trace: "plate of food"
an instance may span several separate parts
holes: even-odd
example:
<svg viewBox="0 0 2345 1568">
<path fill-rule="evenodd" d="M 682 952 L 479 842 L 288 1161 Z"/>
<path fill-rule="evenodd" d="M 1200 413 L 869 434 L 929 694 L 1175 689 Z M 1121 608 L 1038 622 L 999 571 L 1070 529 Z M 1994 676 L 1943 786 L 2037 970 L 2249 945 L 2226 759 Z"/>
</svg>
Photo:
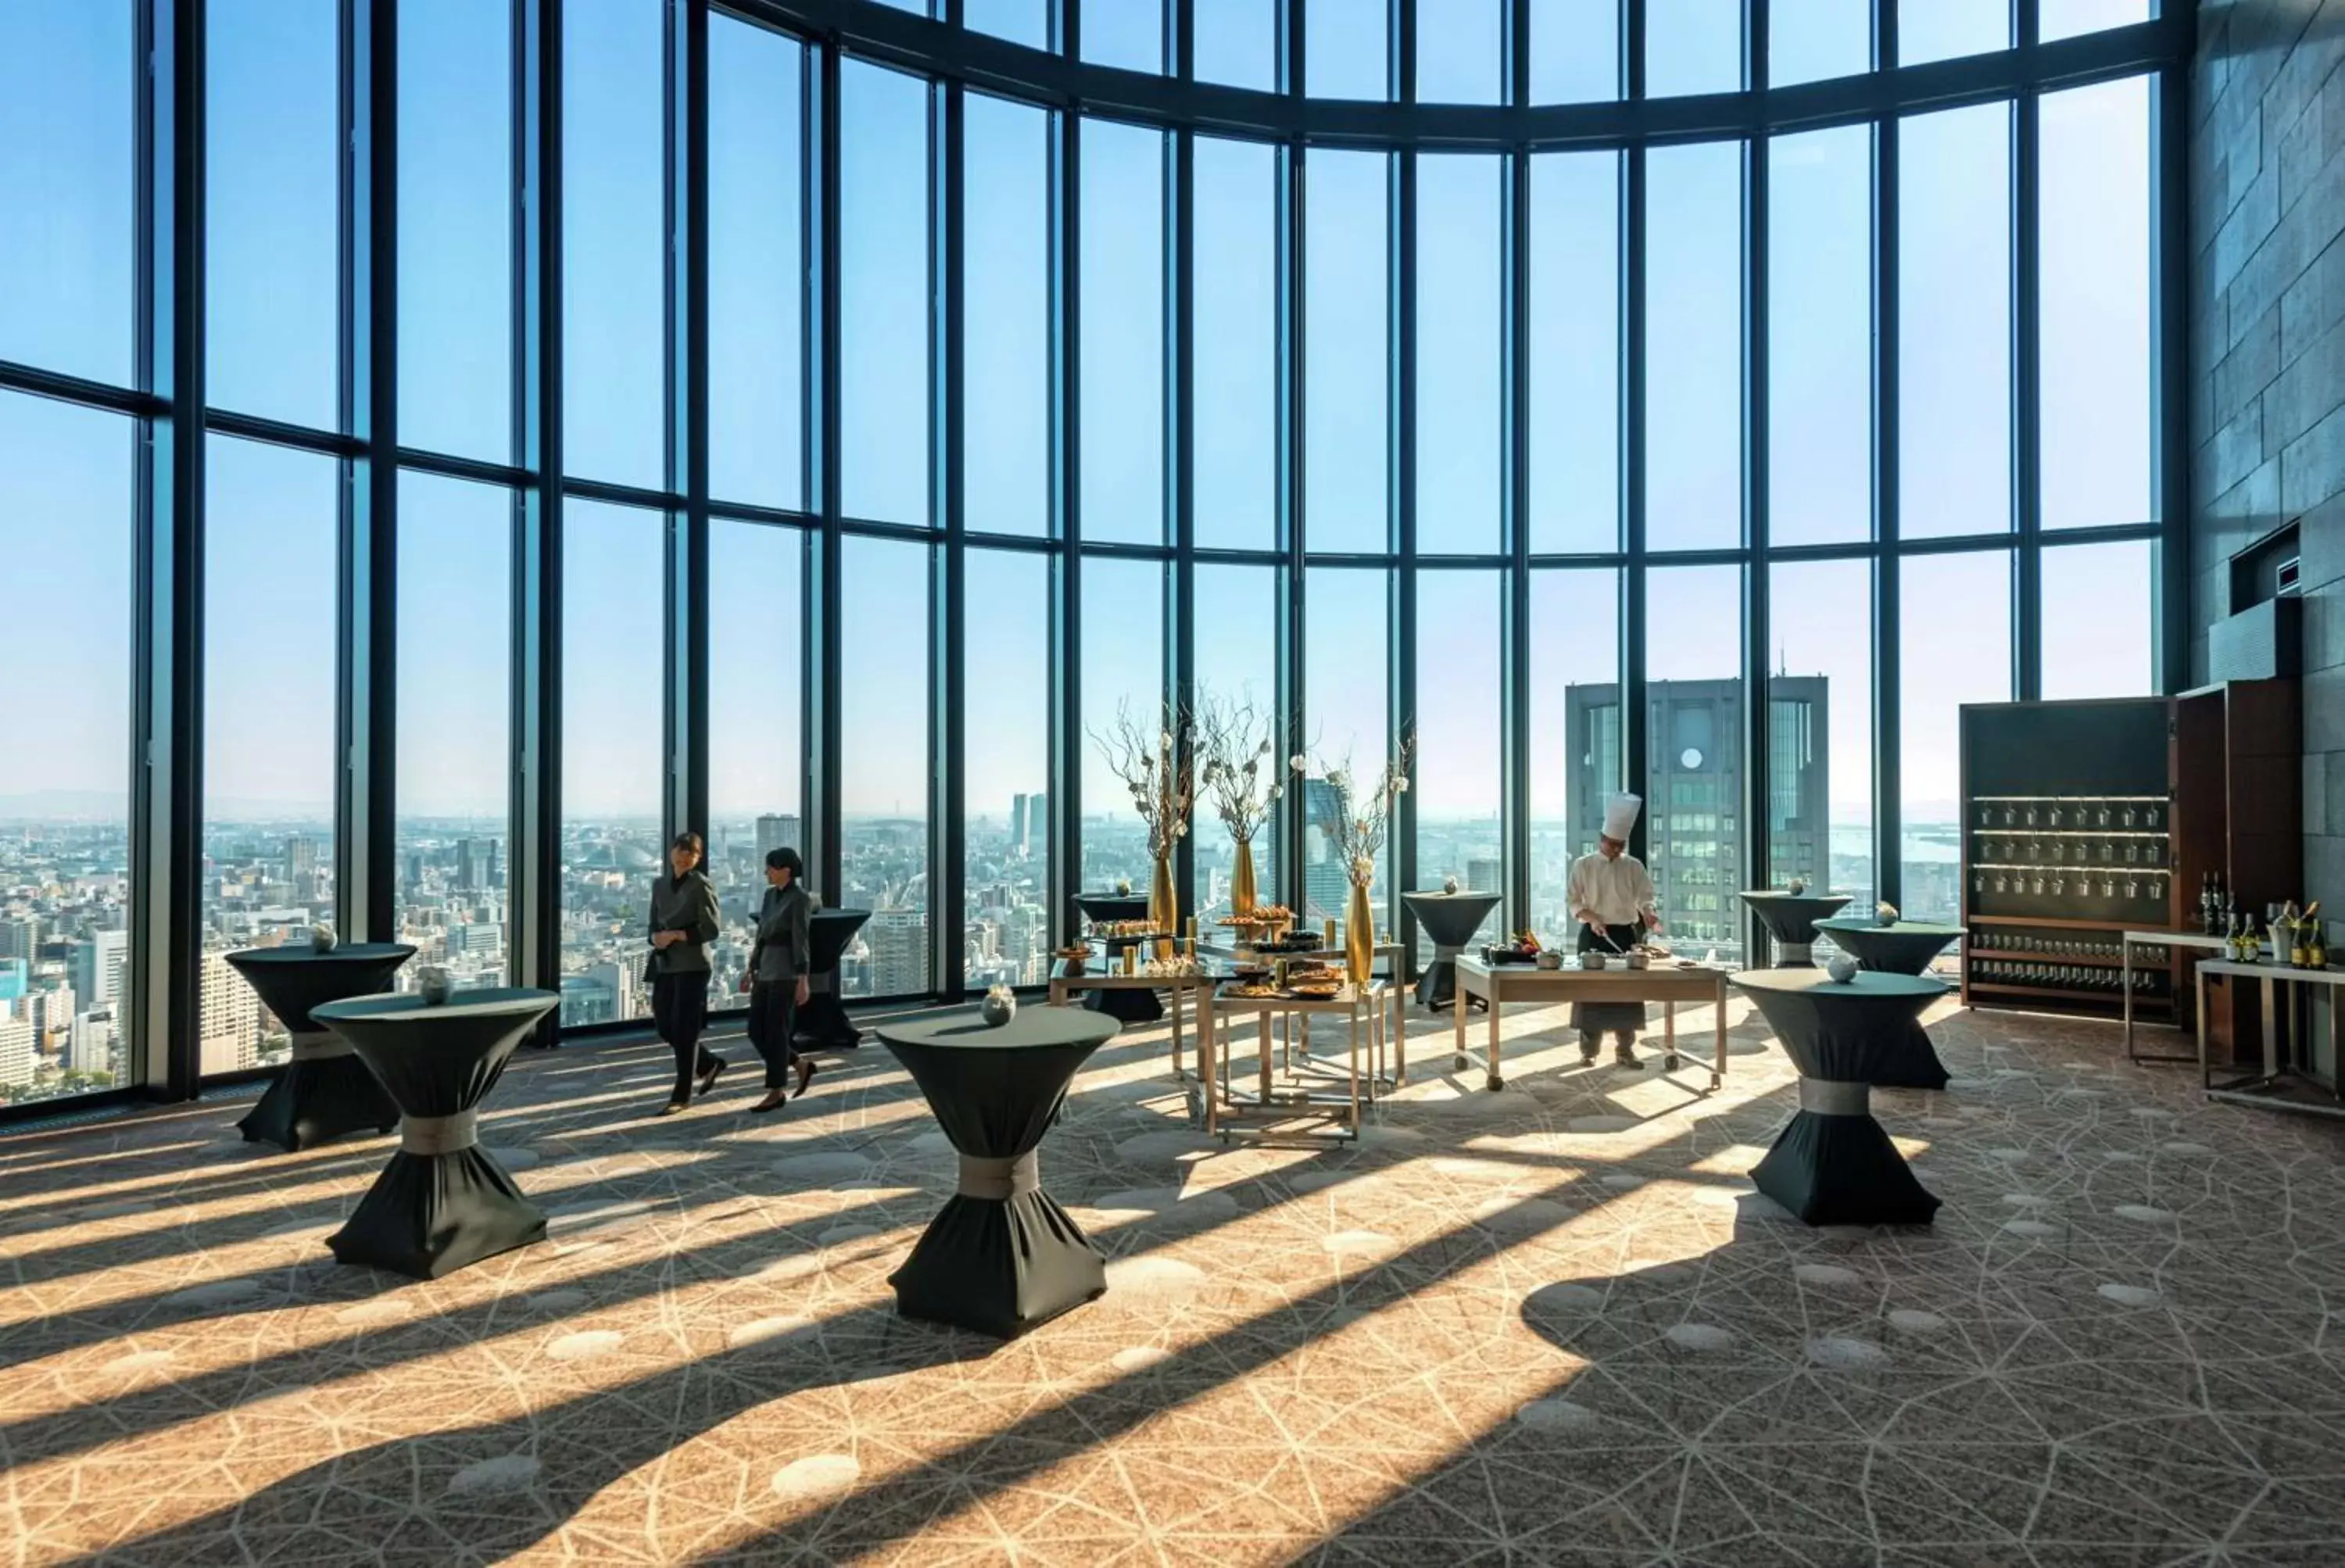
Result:
<svg viewBox="0 0 2345 1568">
<path fill-rule="evenodd" d="M 1281 994 L 1275 986 L 1258 982 L 1235 983 L 1225 988 L 1224 995 L 1240 998 L 1272 998 Z"/>
</svg>

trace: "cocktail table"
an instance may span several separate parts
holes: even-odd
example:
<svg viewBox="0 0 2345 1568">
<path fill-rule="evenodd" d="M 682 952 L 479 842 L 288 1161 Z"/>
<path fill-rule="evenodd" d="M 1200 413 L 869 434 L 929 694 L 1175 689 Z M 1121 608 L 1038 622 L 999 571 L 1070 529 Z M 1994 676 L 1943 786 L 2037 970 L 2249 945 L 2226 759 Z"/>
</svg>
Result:
<svg viewBox="0 0 2345 1568">
<path fill-rule="evenodd" d="M 1884 1057 L 1903 1048 L 1906 1032 L 1923 1008 L 1952 988 L 1936 979 L 1868 972 L 1839 983 L 1821 970 L 1751 970 L 1732 976 L 1732 983 L 1753 999 L 1801 1074 L 1799 1108 L 1751 1175 L 1760 1190 L 1810 1225 L 1929 1223 L 1942 1201 L 1924 1188 L 1870 1109 L 1870 1094 Z"/>
<path fill-rule="evenodd" d="M 238 1124 L 247 1141 L 266 1141 L 293 1152 L 357 1132 L 389 1133 L 399 1120 L 399 1107 L 346 1040 L 314 1019 L 313 1009 L 327 1003 L 388 991 L 394 973 L 417 950 L 409 944 L 385 942 L 341 944 L 321 952 L 308 944 L 235 951 L 224 956 L 290 1033 L 290 1058 L 275 1074 L 257 1105 Z"/>
<path fill-rule="evenodd" d="M 1036 1155 L 1067 1087 L 1084 1062 L 1119 1031 L 1112 1018 L 1078 1007 L 1026 1007 L 998 1029 L 966 1010 L 930 1012 L 875 1024 L 875 1033 L 912 1076 L 959 1157 L 959 1185 L 890 1279 L 903 1315 L 955 1325 L 1004 1339 L 1017 1336 L 1104 1292 L 1104 1259 L 1065 1210 L 1041 1188 Z"/>
<path fill-rule="evenodd" d="M 415 995 L 373 995 L 323 1004 L 310 1014 L 341 1033 L 390 1093 L 401 1114 L 401 1146 L 341 1229 L 327 1239 L 338 1261 L 369 1265 L 420 1278 L 437 1278 L 478 1260 L 544 1238 L 545 1217 L 478 1142 L 477 1113 L 523 1037 L 560 1003 L 556 992 L 504 987 L 464 992 L 436 1006 Z"/>
</svg>

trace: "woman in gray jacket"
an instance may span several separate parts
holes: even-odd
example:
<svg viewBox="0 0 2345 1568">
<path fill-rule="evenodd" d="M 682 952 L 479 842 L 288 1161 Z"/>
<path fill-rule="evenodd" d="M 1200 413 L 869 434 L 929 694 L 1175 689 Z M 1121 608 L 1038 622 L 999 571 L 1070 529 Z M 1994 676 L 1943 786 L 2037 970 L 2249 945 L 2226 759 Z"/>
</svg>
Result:
<svg viewBox="0 0 2345 1568">
<path fill-rule="evenodd" d="M 805 1095 L 815 1071 L 812 1060 L 797 1058 L 793 1044 L 796 1010 L 808 1001 L 810 956 L 809 918 L 816 901 L 803 885 L 804 865 L 795 849 L 775 848 L 766 856 L 766 890 L 756 918 L 755 947 L 743 982 L 750 993 L 747 1034 L 766 1064 L 766 1097 L 749 1108 L 755 1114 L 778 1109 L 788 1098 L 788 1072 L 795 1062 L 797 1095 Z"/>
<path fill-rule="evenodd" d="M 657 1033 L 674 1050 L 677 1078 L 664 1115 L 673 1115 L 688 1108 L 696 1077 L 701 1094 L 708 1093 L 726 1063 L 699 1044 L 706 1023 L 710 969 L 706 945 L 720 933 L 720 916 L 716 891 L 699 868 L 704 850 L 700 835 L 686 830 L 675 839 L 668 852 L 671 873 L 654 881 L 650 900 L 649 933 L 653 952 L 648 967 L 652 986 L 652 1010 Z"/>
</svg>

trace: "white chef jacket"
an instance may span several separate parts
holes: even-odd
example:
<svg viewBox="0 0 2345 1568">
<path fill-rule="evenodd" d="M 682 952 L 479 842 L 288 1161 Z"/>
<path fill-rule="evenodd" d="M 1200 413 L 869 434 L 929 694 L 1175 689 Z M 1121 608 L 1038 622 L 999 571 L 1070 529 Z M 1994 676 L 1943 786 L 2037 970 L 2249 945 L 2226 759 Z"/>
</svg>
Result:
<svg viewBox="0 0 2345 1568">
<path fill-rule="evenodd" d="M 1599 852 L 1583 856 L 1573 864 L 1568 882 L 1567 909 L 1576 921 L 1582 910 L 1593 910 L 1606 925 L 1644 926 L 1646 915 L 1657 913 L 1655 888 L 1646 869 L 1639 860 L 1625 852 L 1609 860 Z"/>
</svg>

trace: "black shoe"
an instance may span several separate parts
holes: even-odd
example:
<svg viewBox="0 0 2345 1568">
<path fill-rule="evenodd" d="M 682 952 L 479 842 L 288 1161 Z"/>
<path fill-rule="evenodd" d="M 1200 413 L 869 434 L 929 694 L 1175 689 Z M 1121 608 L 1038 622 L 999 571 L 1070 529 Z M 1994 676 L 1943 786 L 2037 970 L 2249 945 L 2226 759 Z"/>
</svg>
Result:
<svg viewBox="0 0 2345 1568">
<path fill-rule="evenodd" d="M 1580 1041 L 1581 1058 L 1583 1065 L 1593 1065 L 1597 1061 L 1599 1052 L 1599 1042 L 1596 1037 L 1587 1036 Z"/>
<path fill-rule="evenodd" d="M 1624 1044 L 1616 1047 L 1615 1064 L 1618 1068 L 1628 1070 L 1641 1070 L 1644 1064 L 1634 1053 L 1633 1046 Z"/>
<path fill-rule="evenodd" d="M 657 1115 L 664 1117 L 679 1114 L 688 1109 L 688 1102 L 673 1100 L 666 1104 Z"/>
<path fill-rule="evenodd" d="M 747 1108 L 750 1114 L 764 1114 L 783 1108 L 788 1097 L 785 1091 L 777 1089 L 769 1091 L 764 1098 Z"/>
<path fill-rule="evenodd" d="M 728 1064 L 722 1057 L 713 1057 L 709 1065 L 703 1071 L 698 1079 L 698 1093 L 705 1097 L 709 1093 L 719 1075 L 726 1070 Z"/>
</svg>

